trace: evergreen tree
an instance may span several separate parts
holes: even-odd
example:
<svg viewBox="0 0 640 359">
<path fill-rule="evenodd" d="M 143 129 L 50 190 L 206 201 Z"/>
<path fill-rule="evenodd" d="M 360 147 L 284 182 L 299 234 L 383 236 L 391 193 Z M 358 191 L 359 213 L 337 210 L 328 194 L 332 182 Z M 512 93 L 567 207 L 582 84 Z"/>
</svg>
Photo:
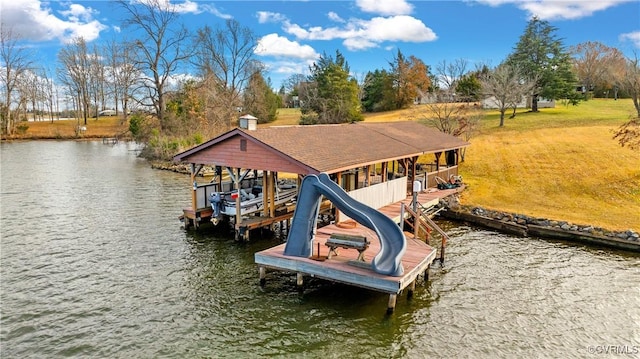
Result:
<svg viewBox="0 0 640 359">
<path fill-rule="evenodd" d="M 344 57 L 340 52 L 336 51 L 335 59 L 324 54 L 310 68 L 309 82 L 300 86 L 301 110 L 303 114 L 301 123 L 305 124 L 322 123 L 341 123 L 359 121 L 363 119 L 360 108 L 360 102 L 358 96 L 358 82 L 350 76 L 349 67 Z"/>
<path fill-rule="evenodd" d="M 532 79 L 536 78 L 537 82 L 532 94 L 532 112 L 538 112 L 537 102 L 540 97 L 548 99 L 567 99 L 575 104 L 579 101 L 579 95 L 576 91 L 577 80 L 572 71 L 572 60 L 569 52 L 565 50 L 561 40 L 555 36 L 556 29 L 547 22 L 534 17 L 528 24 L 515 48 L 513 53 L 509 55 L 507 61 L 521 70 L 526 77 Z"/>
</svg>

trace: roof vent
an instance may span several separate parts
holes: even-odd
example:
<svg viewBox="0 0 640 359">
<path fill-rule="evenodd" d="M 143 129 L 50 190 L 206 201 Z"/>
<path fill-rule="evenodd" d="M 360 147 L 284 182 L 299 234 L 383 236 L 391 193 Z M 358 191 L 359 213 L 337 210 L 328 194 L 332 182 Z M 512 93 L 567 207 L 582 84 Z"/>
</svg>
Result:
<svg viewBox="0 0 640 359">
<path fill-rule="evenodd" d="M 239 118 L 239 128 L 240 128 L 252 131 L 257 129 L 257 118 L 249 114 L 247 114 L 240 117 Z"/>
</svg>

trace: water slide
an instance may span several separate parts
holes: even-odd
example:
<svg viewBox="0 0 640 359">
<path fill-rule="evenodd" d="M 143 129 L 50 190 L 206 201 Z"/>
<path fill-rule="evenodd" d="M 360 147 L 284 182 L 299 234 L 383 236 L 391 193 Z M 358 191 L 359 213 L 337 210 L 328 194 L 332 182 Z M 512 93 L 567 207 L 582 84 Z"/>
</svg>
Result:
<svg viewBox="0 0 640 359">
<path fill-rule="evenodd" d="M 364 226 L 376 232 L 381 244 L 380 251 L 371 262 L 373 270 L 378 273 L 386 275 L 399 276 L 403 274 L 401 259 L 406 249 L 405 237 L 399 226 L 391 219 L 375 209 L 355 200 L 351 197 L 325 173 L 317 175 L 307 175 L 302 182 L 294 216 L 285 247 L 284 254 L 289 256 L 310 257 L 313 253 L 313 242 L 322 194 L 329 199 L 334 205 L 352 219 Z"/>
</svg>

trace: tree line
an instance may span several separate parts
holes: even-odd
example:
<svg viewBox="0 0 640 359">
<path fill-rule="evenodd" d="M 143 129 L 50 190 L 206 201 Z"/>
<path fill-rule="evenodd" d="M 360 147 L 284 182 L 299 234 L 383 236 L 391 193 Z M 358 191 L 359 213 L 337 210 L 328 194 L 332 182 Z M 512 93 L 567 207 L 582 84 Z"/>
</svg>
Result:
<svg viewBox="0 0 640 359">
<path fill-rule="evenodd" d="M 88 118 L 98 117 L 101 110 L 112 109 L 128 124 L 132 138 L 144 143 L 146 157 L 169 157 L 181 149 L 201 142 L 235 126 L 239 112 L 250 113 L 264 123 L 276 120 L 278 107 L 290 106 L 299 107 L 302 114 L 300 124 L 323 124 L 361 121 L 364 113 L 408 108 L 418 101 L 429 107 L 428 115 L 416 113 L 416 118 L 445 132 L 468 139 L 473 135 L 481 115 L 477 107 L 469 104 L 485 99 L 491 99 L 500 112 L 500 126 L 504 125 L 506 112 L 517 107 L 526 98 L 532 111 L 537 111 L 538 99 L 560 99 L 574 105 L 593 96 L 631 97 L 639 118 L 640 73 L 638 60 L 626 58 L 620 51 L 597 42 L 589 42 L 567 49 L 555 34 L 556 30 L 548 22 L 532 18 L 509 56 L 497 66 L 483 64 L 470 71 L 466 61 L 460 59 L 441 63 L 432 68 L 414 56 L 407 56 L 398 50 L 386 69 L 376 69 L 359 78 L 351 72 L 346 58 L 337 50 L 334 55 L 323 54 L 310 66 L 308 75 L 298 74 L 290 76 L 277 91 L 273 90 L 264 65 L 256 59 L 257 38 L 250 29 L 231 19 L 216 28 L 206 26 L 190 33 L 182 23 L 174 6 L 160 0 L 132 3 L 126 0 L 116 0 L 116 4 L 127 14 L 123 26 L 127 35 L 118 41 L 112 40 L 102 45 L 90 45 L 82 38 L 75 38 L 59 52 L 55 75 L 38 69 L 36 58 L 27 48 L 19 46 L 19 35 L 0 24 L 3 99 L 1 105 L 2 134 L 8 136 L 18 129 L 28 111 L 35 119 L 52 121 L 63 112 L 59 107 L 62 101 L 69 115 L 86 124 Z M 632 146 L 638 142 L 637 126 L 632 120 L 618 138 L 622 144 Z"/>
</svg>

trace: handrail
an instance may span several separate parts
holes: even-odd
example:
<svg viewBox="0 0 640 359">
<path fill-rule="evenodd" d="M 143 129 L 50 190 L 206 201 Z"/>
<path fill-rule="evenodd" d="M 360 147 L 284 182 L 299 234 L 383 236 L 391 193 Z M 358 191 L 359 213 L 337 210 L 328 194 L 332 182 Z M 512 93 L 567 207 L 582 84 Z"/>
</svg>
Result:
<svg viewBox="0 0 640 359">
<path fill-rule="evenodd" d="M 408 224 L 413 228 L 414 232 L 414 236 L 418 237 L 417 236 L 419 229 L 421 225 L 427 228 L 427 241 L 431 233 L 429 231 L 435 229 L 439 233 L 442 239 L 441 243 L 440 254 L 440 261 L 442 265 L 444 262 L 444 255 L 445 251 L 446 243 L 449 238 L 447 234 L 427 215 L 423 212 L 424 206 L 418 202 L 419 207 L 417 211 L 413 211 L 409 206 L 406 206 L 403 202 L 401 210 L 402 214 L 405 211 L 411 215 L 416 223 L 411 223 L 402 217 L 401 220 Z"/>
</svg>

